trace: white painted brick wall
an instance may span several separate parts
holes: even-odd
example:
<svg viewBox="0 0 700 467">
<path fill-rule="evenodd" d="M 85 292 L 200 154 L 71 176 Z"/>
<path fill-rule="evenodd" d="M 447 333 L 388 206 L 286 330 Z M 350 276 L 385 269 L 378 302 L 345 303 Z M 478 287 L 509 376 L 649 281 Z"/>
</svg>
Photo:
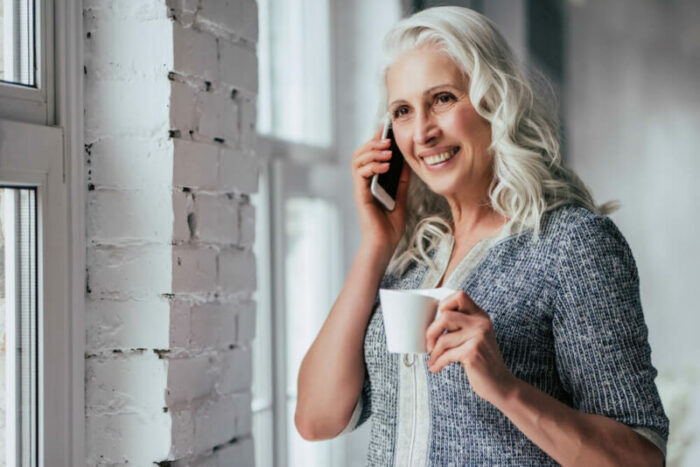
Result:
<svg viewBox="0 0 700 467">
<path fill-rule="evenodd" d="M 254 466 L 251 400 L 252 368 L 251 345 L 255 332 L 256 263 L 252 248 L 255 236 L 255 212 L 249 197 L 258 190 L 258 171 L 254 153 L 257 85 L 257 4 L 251 0 L 84 0 L 86 217 L 88 238 L 86 300 L 87 353 L 86 366 L 87 465 L 240 466 Z"/>
</svg>

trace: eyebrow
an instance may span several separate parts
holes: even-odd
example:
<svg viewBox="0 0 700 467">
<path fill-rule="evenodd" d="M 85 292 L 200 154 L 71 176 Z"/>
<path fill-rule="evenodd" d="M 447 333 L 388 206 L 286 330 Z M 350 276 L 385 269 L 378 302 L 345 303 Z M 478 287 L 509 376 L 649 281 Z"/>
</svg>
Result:
<svg viewBox="0 0 700 467">
<path fill-rule="evenodd" d="M 424 96 L 439 88 L 448 87 L 455 88 L 455 86 L 451 84 L 447 83 L 446 84 L 442 84 L 434 86 L 424 91 L 423 94 Z M 396 103 L 405 101 L 405 99 L 396 99 L 390 103 L 388 107 L 392 106 Z"/>
</svg>

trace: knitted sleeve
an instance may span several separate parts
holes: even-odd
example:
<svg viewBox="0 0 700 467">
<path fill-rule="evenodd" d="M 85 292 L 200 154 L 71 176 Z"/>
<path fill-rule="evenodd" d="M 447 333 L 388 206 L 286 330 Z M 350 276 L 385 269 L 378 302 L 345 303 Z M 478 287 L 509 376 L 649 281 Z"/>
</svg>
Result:
<svg viewBox="0 0 700 467">
<path fill-rule="evenodd" d="M 588 216 L 571 224 L 559 244 L 557 282 L 553 327 L 557 367 L 562 384 L 570 395 L 574 407 L 584 412 L 603 415 L 626 424 L 651 441 L 665 454 L 669 422 L 664 410 L 654 381 L 657 373 L 651 362 L 651 351 L 648 341 L 648 330 L 644 320 L 640 298 L 638 273 L 632 253 L 626 241 L 611 219 L 604 216 Z"/>
<path fill-rule="evenodd" d="M 365 372 L 363 386 L 350 419 L 347 425 L 339 434 L 339 436 L 353 431 L 364 424 L 370 417 L 372 413 L 371 404 L 371 381 L 366 367 Z M 394 283 L 396 278 L 385 272 L 380 284 L 380 288 L 390 288 Z M 380 303 L 379 292 L 378 290 L 372 307 L 373 313 L 376 311 Z"/>
</svg>

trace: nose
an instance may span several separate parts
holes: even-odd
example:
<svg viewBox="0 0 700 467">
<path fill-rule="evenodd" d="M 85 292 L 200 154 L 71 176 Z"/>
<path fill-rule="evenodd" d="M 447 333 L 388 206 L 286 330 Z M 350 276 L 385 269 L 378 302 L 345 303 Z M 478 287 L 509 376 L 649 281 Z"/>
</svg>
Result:
<svg viewBox="0 0 700 467">
<path fill-rule="evenodd" d="M 413 137 L 414 143 L 418 146 L 428 146 L 438 135 L 440 130 L 431 113 L 424 110 L 418 110 L 414 120 L 415 124 Z"/>
</svg>

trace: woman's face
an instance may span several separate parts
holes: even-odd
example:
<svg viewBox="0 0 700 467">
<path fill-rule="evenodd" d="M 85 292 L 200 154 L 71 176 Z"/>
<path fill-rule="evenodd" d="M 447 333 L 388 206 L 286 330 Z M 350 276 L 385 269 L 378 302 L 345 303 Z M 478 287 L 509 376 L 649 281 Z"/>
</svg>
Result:
<svg viewBox="0 0 700 467">
<path fill-rule="evenodd" d="M 428 45 L 411 50 L 399 56 L 387 70 L 386 79 L 387 93 L 394 134 L 399 148 L 413 172 L 421 178 L 432 191 L 447 198 L 463 199 L 481 195 L 488 187 L 491 177 L 491 157 L 486 153 L 491 141 L 491 130 L 489 122 L 477 114 L 469 98 L 466 77 L 452 60 L 433 46 Z M 431 167 L 429 156 L 446 153 L 452 157 L 445 162 Z"/>
</svg>

